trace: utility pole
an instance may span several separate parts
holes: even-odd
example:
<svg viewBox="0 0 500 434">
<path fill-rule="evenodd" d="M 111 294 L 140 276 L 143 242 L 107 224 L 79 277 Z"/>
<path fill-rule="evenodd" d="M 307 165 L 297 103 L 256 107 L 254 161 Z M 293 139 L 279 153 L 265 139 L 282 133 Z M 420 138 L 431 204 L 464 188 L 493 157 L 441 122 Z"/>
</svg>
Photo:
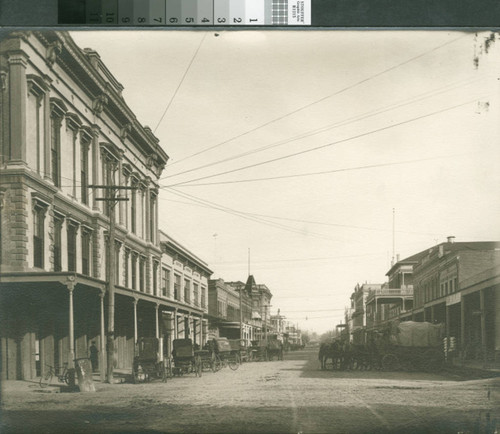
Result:
<svg viewBox="0 0 500 434">
<path fill-rule="evenodd" d="M 115 206 L 117 202 L 130 200 L 124 197 L 117 197 L 116 194 L 119 190 L 132 190 L 136 187 L 120 186 L 113 185 L 112 173 L 116 171 L 116 163 L 112 160 L 108 161 L 110 170 L 107 173 L 107 185 L 89 185 L 88 188 L 97 188 L 102 189 L 106 192 L 105 197 L 100 198 L 96 198 L 96 201 L 106 202 L 108 207 L 109 227 L 109 236 L 106 255 L 106 276 L 108 291 L 108 316 L 107 339 L 107 370 L 106 379 L 107 383 L 113 383 L 114 334 L 115 288 L 115 218 Z"/>
</svg>

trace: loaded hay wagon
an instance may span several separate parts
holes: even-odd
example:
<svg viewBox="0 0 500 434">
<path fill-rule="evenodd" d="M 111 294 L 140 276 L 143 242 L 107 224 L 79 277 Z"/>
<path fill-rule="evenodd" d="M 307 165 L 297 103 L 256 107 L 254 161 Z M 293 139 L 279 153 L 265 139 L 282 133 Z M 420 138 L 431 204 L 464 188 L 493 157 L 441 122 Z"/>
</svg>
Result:
<svg viewBox="0 0 500 434">
<path fill-rule="evenodd" d="M 172 353 L 174 365 L 172 369 L 174 375 L 179 376 L 190 373 L 195 373 L 195 375 L 201 377 L 202 373 L 202 363 L 200 355 L 195 353 L 193 344 L 191 339 L 188 338 L 184 339 L 173 339 L 173 349 Z"/>
<path fill-rule="evenodd" d="M 428 322 L 421 322 L 407 321 L 398 323 L 396 322 L 389 325 L 381 332 L 381 336 L 378 340 L 377 345 L 380 356 L 380 361 L 382 369 L 386 371 L 403 370 L 413 370 L 431 372 L 440 371 L 444 362 L 444 352 L 442 346 L 442 340 L 444 333 L 444 328 L 442 324 L 432 324 Z"/>
<path fill-rule="evenodd" d="M 147 338 L 139 338 L 137 344 L 137 356 L 135 356 L 133 361 L 132 376 L 133 382 L 137 383 L 141 381 L 150 381 L 154 378 L 158 378 L 165 382 L 167 381 L 168 373 L 168 362 L 163 358 L 161 340 L 157 338 Z"/>
</svg>

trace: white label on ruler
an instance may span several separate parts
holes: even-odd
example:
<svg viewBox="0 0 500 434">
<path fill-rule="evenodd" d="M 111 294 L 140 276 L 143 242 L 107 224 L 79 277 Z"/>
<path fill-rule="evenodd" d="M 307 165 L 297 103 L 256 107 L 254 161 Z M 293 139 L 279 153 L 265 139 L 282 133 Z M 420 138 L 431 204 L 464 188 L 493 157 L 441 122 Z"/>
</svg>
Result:
<svg viewBox="0 0 500 434">
<path fill-rule="evenodd" d="M 265 25 L 265 5 L 264 1 L 245 1 L 245 25 Z"/>
<path fill-rule="evenodd" d="M 311 25 L 311 13 L 310 0 L 288 0 L 288 25 Z"/>
</svg>

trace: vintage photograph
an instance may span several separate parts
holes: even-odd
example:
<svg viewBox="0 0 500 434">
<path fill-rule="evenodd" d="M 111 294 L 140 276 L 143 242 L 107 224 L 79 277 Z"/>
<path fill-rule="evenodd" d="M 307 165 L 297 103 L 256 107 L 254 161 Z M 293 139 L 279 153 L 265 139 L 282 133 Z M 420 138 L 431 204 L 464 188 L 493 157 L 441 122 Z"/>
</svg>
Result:
<svg viewBox="0 0 500 434">
<path fill-rule="evenodd" d="M 498 433 L 500 426 L 500 34 L 490 31 L 426 30 L 251 30 L 222 29 L 93 31 L 42 29 L 3 31 L 0 35 L 0 327 L 1 385 L 0 430 L 5 433 L 403 433 Z"/>
</svg>

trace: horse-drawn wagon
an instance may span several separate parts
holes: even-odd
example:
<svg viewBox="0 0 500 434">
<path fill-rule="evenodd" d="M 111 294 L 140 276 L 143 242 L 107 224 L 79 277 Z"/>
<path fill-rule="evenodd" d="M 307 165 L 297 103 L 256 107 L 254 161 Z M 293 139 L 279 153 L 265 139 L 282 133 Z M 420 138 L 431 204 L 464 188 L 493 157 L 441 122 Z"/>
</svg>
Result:
<svg viewBox="0 0 500 434">
<path fill-rule="evenodd" d="M 137 344 L 137 354 L 134 358 L 133 362 L 132 375 L 133 382 L 137 383 L 141 381 L 150 381 L 154 378 L 158 378 L 165 382 L 167 381 L 168 375 L 168 360 L 163 358 L 160 338 L 139 338 Z"/>
<path fill-rule="evenodd" d="M 232 352 L 238 359 L 241 364 L 244 361 L 248 361 L 249 355 L 249 353 L 247 343 L 244 339 L 231 339 L 227 340 L 229 341 L 231 348 Z"/>
<path fill-rule="evenodd" d="M 283 360 L 283 343 L 279 340 L 277 335 L 269 335 L 264 339 L 256 341 L 252 341 L 251 353 L 252 355 L 251 359 L 254 361 L 264 361 L 268 360 L 271 361 L 276 356 L 278 360 Z"/>
<path fill-rule="evenodd" d="M 202 373 L 202 363 L 200 355 L 195 353 L 194 346 L 191 339 L 185 338 L 187 339 L 173 339 L 173 349 L 172 353 L 174 365 L 172 369 L 174 375 L 180 376 L 189 373 L 195 373 L 195 375 L 201 377 Z"/>
<path fill-rule="evenodd" d="M 428 322 L 418 322 L 409 321 L 400 323 L 394 322 L 381 331 L 380 336 L 376 343 L 380 357 L 380 364 L 382 369 L 387 371 L 406 370 L 437 371 L 442 368 L 444 361 L 444 352 L 442 346 L 442 340 L 444 333 L 444 328 L 442 324 L 432 324 Z"/>
</svg>

